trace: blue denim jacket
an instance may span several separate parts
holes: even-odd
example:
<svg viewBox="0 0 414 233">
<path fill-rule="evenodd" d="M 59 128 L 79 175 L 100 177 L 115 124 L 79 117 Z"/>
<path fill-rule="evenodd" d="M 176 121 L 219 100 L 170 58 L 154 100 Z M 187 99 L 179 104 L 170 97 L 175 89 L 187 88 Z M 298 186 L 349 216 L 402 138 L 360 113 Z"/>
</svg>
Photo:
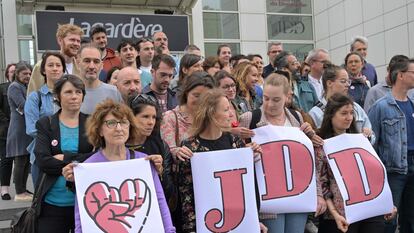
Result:
<svg viewBox="0 0 414 233">
<path fill-rule="evenodd" d="M 30 93 L 25 103 L 24 109 L 24 113 L 26 125 L 26 134 L 32 137 L 33 141 L 29 145 L 27 148 L 28 151 L 31 155 L 29 160 L 33 163 L 35 159 L 33 151 L 34 150 L 36 134 L 37 130 L 36 129 L 36 123 L 39 119 L 43 117 L 52 115 L 59 110 L 59 107 L 53 103 L 53 95 L 45 83 L 39 90 L 41 99 L 41 105 L 39 110 L 39 102 L 38 93 L 35 91 Z"/>
<path fill-rule="evenodd" d="M 374 147 L 385 166 L 388 172 L 394 172 L 402 174 L 407 174 L 408 169 L 407 160 L 407 141 L 406 122 L 405 115 L 399 107 L 391 93 L 387 93 L 387 95 L 377 101 L 371 108 L 368 115 L 372 125 L 372 129 L 375 133 L 377 137 Z M 414 99 L 410 98 L 410 99 L 414 104 Z"/>
</svg>

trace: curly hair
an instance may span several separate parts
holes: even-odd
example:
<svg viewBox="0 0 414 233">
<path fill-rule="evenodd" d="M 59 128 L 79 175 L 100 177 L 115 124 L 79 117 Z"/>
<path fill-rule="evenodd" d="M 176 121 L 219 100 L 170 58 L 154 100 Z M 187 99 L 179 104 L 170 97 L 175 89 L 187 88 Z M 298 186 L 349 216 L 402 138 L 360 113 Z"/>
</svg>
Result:
<svg viewBox="0 0 414 233">
<path fill-rule="evenodd" d="M 88 137 L 88 141 L 96 148 L 106 148 L 105 140 L 100 134 L 105 118 L 108 114 L 112 114 L 115 118 L 120 119 L 126 119 L 130 122 L 129 133 L 129 141 L 135 141 L 139 136 L 139 132 L 137 126 L 135 122 L 134 115 L 131 109 L 126 105 L 121 103 L 117 103 L 110 99 L 108 99 L 103 102 L 97 105 L 93 114 L 89 116 L 86 125 L 86 133 Z"/>
</svg>

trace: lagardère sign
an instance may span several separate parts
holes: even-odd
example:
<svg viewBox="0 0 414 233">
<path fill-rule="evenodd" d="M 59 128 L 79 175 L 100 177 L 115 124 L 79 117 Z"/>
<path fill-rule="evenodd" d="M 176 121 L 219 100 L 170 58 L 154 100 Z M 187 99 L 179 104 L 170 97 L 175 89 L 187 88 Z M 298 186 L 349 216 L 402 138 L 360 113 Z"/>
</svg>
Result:
<svg viewBox="0 0 414 233">
<path fill-rule="evenodd" d="M 154 32 L 161 31 L 165 32 L 169 39 L 169 47 L 171 51 L 182 51 L 189 42 L 188 29 L 188 16 L 166 15 L 143 15 L 100 13 L 86 13 L 72 12 L 50 11 L 36 11 L 37 45 L 38 51 L 49 50 L 59 50 L 56 40 L 56 30 L 59 24 L 71 23 L 80 26 L 84 32 L 84 37 L 89 37 L 90 30 L 94 25 L 101 24 L 107 29 L 109 47 L 116 48 L 119 43 L 123 38 L 130 39 L 135 41 L 143 37 L 150 37 Z"/>
</svg>

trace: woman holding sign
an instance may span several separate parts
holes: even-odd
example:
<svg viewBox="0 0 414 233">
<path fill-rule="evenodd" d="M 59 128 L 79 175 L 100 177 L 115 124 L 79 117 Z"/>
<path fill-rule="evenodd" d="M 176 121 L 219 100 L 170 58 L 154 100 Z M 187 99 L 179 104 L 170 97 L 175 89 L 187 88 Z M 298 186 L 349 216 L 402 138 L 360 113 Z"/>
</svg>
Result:
<svg viewBox="0 0 414 233">
<path fill-rule="evenodd" d="M 315 154 L 317 161 L 317 168 L 320 172 L 321 176 L 320 180 L 323 194 L 328 206 L 328 210 L 320 220 L 319 229 L 318 233 L 350 232 L 354 233 L 379 233 L 384 232 L 384 216 L 379 216 L 370 218 L 356 222 L 352 224 L 348 224 L 345 217 L 344 202 L 331 169 L 330 169 L 322 147 L 317 147 L 315 150 Z M 345 95 L 341 94 L 334 94 L 328 101 L 319 134 L 322 138 L 327 139 L 345 133 L 359 133 L 355 125 L 354 108 L 354 103 L 352 99 Z M 394 209 L 393 213 L 385 216 L 385 219 L 392 219 L 395 215 L 397 209 Z"/>
<path fill-rule="evenodd" d="M 249 112 L 244 113 L 240 118 L 240 126 L 252 129 L 270 124 L 278 126 L 298 127 L 313 141 L 320 143 L 321 139 L 316 135 L 309 123 L 304 123 L 302 117 L 299 112 L 286 108 L 286 103 L 289 97 L 292 93 L 288 78 L 280 74 L 273 73 L 267 77 L 264 84 L 263 97 L 263 106 L 259 109 Z M 304 231 L 308 213 L 296 213 L 278 214 L 276 220 L 274 214 L 268 215 L 270 214 L 261 213 L 260 217 L 268 228 L 270 232 L 303 233 Z M 318 188 L 318 207 L 316 215 L 323 213 L 326 209 L 326 205 Z"/>
<path fill-rule="evenodd" d="M 232 115 L 228 100 L 221 90 L 217 89 L 213 89 L 208 91 L 202 95 L 197 109 L 194 115 L 191 134 L 192 136 L 184 140 L 182 144 L 191 150 L 191 152 L 201 152 L 239 148 L 249 146 L 254 150 L 256 158 L 262 152 L 260 146 L 255 143 L 245 145 L 241 139 L 233 136 L 230 132 Z M 186 160 L 180 163 L 178 181 L 180 195 L 182 203 L 182 210 L 183 232 L 196 232 L 196 219 L 194 201 L 194 193 L 193 188 L 191 164 L 190 160 Z"/>
<path fill-rule="evenodd" d="M 128 150 L 125 144 L 128 140 L 133 141 L 139 137 L 139 129 L 136 124 L 133 113 L 126 105 L 113 102 L 112 100 L 106 100 L 105 102 L 98 104 L 94 112 L 87 121 L 86 129 L 89 142 L 96 148 L 101 148 L 98 152 L 92 155 L 84 163 L 108 162 L 112 161 L 127 160 L 135 158 L 141 158 L 145 157 L 153 162 L 155 166 L 159 168 L 163 164 L 157 158 L 157 156 L 146 156 L 146 154 L 139 152 L 135 152 Z M 165 231 L 169 233 L 175 232 L 175 228 L 173 227 L 170 214 L 164 195 L 163 190 L 157 172 L 152 165 L 152 175 L 156 191 L 157 200 L 159 205 Z M 106 221 L 114 220 L 114 223 L 107 224 L 97 221 L 97 223 L 101 228 L 110 227 L 119 227 L 120 230 L 123 227 L 116 223 L 117 221 L 122 222 L 123 217 L 128 216 L 129 212 L 120 214 L 115 214 L 116 209 L 109 209 L 102 209 L 99 211 L 108 211 L 107 216 L 114 215 Z M 77 204 L 75 207 L 75 232 L 79 233 L 82 232 L 79 210 Z M 63 173 L 66 179 L 73 180 L 73 163 L 65 167 Z M 115 200 L 115 198 L 110 198 L 114 205 L 119 204 L 120 200 Z M 97 196 L 97 201 L 106 201 L 104 200 L 99 200 Z M 111 228 L 115 232 L 119 232 Z"/>
</svg>

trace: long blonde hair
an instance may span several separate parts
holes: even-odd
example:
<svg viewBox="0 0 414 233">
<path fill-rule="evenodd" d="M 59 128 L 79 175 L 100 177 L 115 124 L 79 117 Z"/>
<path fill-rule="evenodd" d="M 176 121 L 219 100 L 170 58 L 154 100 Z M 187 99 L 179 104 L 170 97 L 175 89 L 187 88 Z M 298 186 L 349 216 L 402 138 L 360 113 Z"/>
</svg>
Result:
<svg viewBox="0 0 414 233">
<path fill-rule="evenodd" d="M 206 91 L 201 97 L 199 101 L 198 106 L 193 117 L 191 132 L 191 136 L 196 136 L 203 132 L 208 127 L 212 126 L 212 124 L 218 126 L 218 124 L 214 116 L 216 112 L 217 106 L 222 98 L 226 98 L 226 97 L 223 91 L 217 88 Z M 228 129 L 221 128 L 224 131 L 228 131 Z"/>
<path fill-rule="evenodd" d="M 251 68 L 254 67 L 258 68 L 256 64 L 249 62 L 243 62 L 239 64 L 234 69 L 232 73 L 233 76 L 236 80 L 237 89 L 237 93 L 242 96 L 246 96 L 246 94 L 250 91 L 248 88 L 246 84 L 247 82 L 247 75 L 251 72 Z"/>
</svg>

